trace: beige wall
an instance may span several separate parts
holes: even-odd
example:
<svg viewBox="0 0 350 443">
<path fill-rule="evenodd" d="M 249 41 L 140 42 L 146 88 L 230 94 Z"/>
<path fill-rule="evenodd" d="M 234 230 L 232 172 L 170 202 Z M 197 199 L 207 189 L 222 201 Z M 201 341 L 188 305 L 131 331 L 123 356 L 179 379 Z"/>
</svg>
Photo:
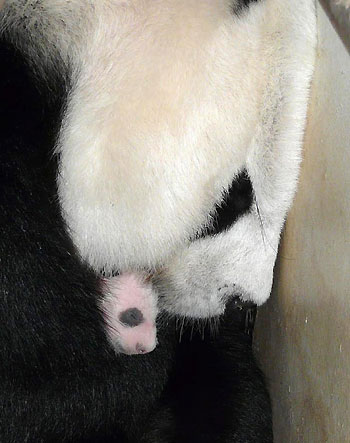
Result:
<svg viewBox="0 0 350 443">
<path fill-rule="evenodd" d="M 256 341 L 260 360 L 269 379 L 274 406 L 275 442 L 280 443 L 296 442 L 335 443 L 350 443 L 350 56 L 321 7 L 318 10 L 319 43 L 317 63 L 305 142 L 305 150 L 299 190 L 287 223 L 280 251 L 279 261 L 276 268 L 275 288 L 270 300 L 259 312 L 256 331 Z"/>
<path fill-rule="evenodd" d="M 332 22 L 336 28 L 345 45 L 350 49 L 350 0 L 320 0 L 321 3 L 325 8 Z"/>
</svg>

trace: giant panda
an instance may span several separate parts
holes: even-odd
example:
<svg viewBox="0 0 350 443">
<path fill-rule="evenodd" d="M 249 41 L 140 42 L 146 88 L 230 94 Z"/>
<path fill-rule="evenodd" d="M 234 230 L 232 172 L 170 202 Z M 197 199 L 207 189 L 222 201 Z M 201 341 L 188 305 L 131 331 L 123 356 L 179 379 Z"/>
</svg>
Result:
<svg viewBox="0 0 350 443">
<path fill-rule="evenodd" d="M 313 1 L 301 0 L 293 4 L 288 0 L 152 0 L 50 1 L 6 0 L 1 10 L 2 69 L 1 165 L 1 279 L 2 431 L 4 441 L 238 441 L 271 441 L 269 399 L 245 336 L 237 328 L 237 312 L 232 307 L 234 302 L 262 304 L 269 295 L 280 232 L 296 186 L 309 85 L 313 69 L 315 25 Z M 217 334 L 198 341 L 184 334 L 185 344 L 177 344 L 176 318 L 215 318 L 221 316 Z M 235 208 L 237 184 L 251 182 L 249 206 L 236 217 Z M 192 375 L 194 389 L 179 389 L 182 371 L 201 361 Z M 125 312 L 137 315 L 121 322 L 120 301 L 131 301 Z M 227 401 L 204 402 L 204 392 L 216 392 Z M 140 345 L 147 321 L 151 326 L 150 343 Z M 185 351 L 190 348 L 190 354 L 200 350 L 194 362 Z M 121 354 L 150 352 L 133 357 Z M 153 324 L 158 313 L 157 336 Z M 230 216 L 221 222 L 227 208 Z"/>
<path fill-rule="evenodd" d="M 55 136 L 60 125 L 65 89 L 57 86 L 50 88 L 33 76 L 32 70 L 26 63 L 26 57 L 3 38 L 0 45 L 1 70 L 0 74 L 1 182 L 0 203 L 1 298 L 0 369 L 0 441 L 8 443 L 36 442 L 105 443 L 267 442 L 272 442 L 271 407 L 264 379 L 253 358 L 247 316 L 251 309 L 236 309 L 234 301 L 214 328 L 214 324 L 203 325 L 183 324 L 183 318 L 164 316 L 158 318 L 158 345 L 152 353 L 130 357 L 114 351 L 104 332 L 104 323 L 98 302 L 105 294 L 101 293 L 100 279 L 80 258 L 73 246 L 61 217 L 55 184 L 57 169 L 56 160 L 52 155 Z M 227 203 L 218 208 L 216 231 L 220 231 L 237 216 L 249 208 L 251 189 L 248 180 L 243 178 L 233 184 Z"/>
</svg>

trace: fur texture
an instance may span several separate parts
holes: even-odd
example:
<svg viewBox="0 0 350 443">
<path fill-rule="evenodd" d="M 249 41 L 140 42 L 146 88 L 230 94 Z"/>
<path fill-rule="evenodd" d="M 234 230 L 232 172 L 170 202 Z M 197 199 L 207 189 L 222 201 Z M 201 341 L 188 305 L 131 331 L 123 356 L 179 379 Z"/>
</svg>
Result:
<svg viewBox="0 0 350 443">
<path fill-rule="evenodd" d="M 67 3 L 49 2 L 9 1 L 5 4 L 2 26 L 36 62 L 39 54 L 44 61 L 39 63 L 40 69 L 56 66 L 70 79 L 71 87 L 56 148 L 59 159 L 58 189 L 63 215 L 74 243 L 83 259 L 96 270 L 107 273 L 149 270 L 155 273 L 154 285 L 168 311 L 194 317 L 205 317 L 222 313 L 227 299 L 235 294 L 260 305 L 269 297 L 281 229 L 296 188 L 310 81 L 313 69 L 315 40 L 315 18 L 313 1 L 268 0 L 257 2 L 170 0 L 120 2 L 107 0 L 82 6 L 78 0 Z M 234 178 L 242 169 L 246 170 L 252 183 L 255 205 L 233 227 L 212 238 L 195 240 L 198 234 L 210 226 L 216 206 L 220 203 Z M 235 5 L 242 13 L 233 14 Z"/>
<path fill-rule="evenodd" d="M 1 196 L 2 348 L 4 431 L 4 441 L 108 441 L 136 441 L 156 434 L 159 441 L 176 441 L 192 427 L 181 414 L 184 404 L 197 396 L 200 390 L 178 397 L 164 392 L 175 356 L 175 333 L 172 324 L 160 330 L 159 347 L 152 354 L 135 359 L 114 355 L 108 344 L 100 308 L 103 297 L 99 289 L 99 271 L 108 276 L 127 272 L 153 272 L 152 284 L 162 309 L 182 317 L 208 317 L 222 314 L 229 299 L 238 294 L 243 300 L 261 304 L 269 297 L 280 232 L 296 188 L 309 86 L 313 68 L 315 37 L 314 1 L 262 0 L 258 2 L 223 0 L 104 0 L 100 2 L 23 0 L 7 0 L 1 12 L 0 28 L 6 42 L 15 46 L 42 84 L 38 96 L 29 80 L 21 95 L 8 72 L 4 103 L 10 103 L 13 115 L 7 109 L 2 118 L 1 147 L 3 192 Z M 222 405 L 223 425 L 211 427 L 210 441 L 215 441 L 218 428 L 220 441 L 269 441 L 269 412 L 263 418 L 263 424 L 256 418 L 261 411 L 246 385 L 257 389 L 257 398 L 268 404 L 259 373 L 248 371 L 255 362 L 242 336 L 231 329 L 232 339 L 226 352 L 211 353 L 211 342 L 206 341 L 203 350 L 216 363 L 212 387 L 231 394 Z M 215 231 L 216 209 L 223 204 L 233 182 L 244 170 L 250 181 L 253 205 L 233 223 Z M 247 393 L 247 402 L 219 378 L 237 358 L 245 363 L 238 367 L 236 384 Z M 232 410 L 242 411 L 242 418 L 232 422 Z M 165 399 L 158 417 L 154 414 L 163 393 Z M 170 413 L 164 433 L 158 429 Z M 155 424 L 147 430 L 146 422 Z M 212 411 L 207 403 L 202 408 Z"/>
<path fill-rule="evenodd" d="M 245 317 L 244 312 L 228 308 L 215 336 L 208 328 L 199 333 L 189 325 L 182 325 L 182 338 L 179 344 L 180 329 L 176 327 L 176 319 L 160 318 L 158 322 L 158 347 L 151 353 L 143 356 L 131 357 L 115 354 L 106 337 L 103 316 L 99 308 L 102 297 L 99 278 L 87 265 L 82 263 L 67 233 L 60 211 L 56 187 L 57 163 L 52 154 L 65 105 L 67 83 L 50 84 L 50 89 L 43 82 L 33 81 L 33 71 L 26 66 L 28 59 L 27 52 L 17 51 L 6 41 L 0 41 L 0 48 L 0 204 L 0 441 L 8 443 L 138 443 L 142 441 L 155 443 L 202 442 L 238 443 L 249 442 L 271 443 L 272 439 L 270 403 L 262 375 L 253 358 L 250 341 L 241 325 Z M 230 195 L 233 203 L 236 193 L 241 187 L 232 186 Z M 231 210 L 232 219 L 239 215 L 232 205 Z M 249 207 L 249 197 L 243 207 Z"/>
<path fill-rule="evenodd" d="M 280 233 L 295 191 L 301 155 L 302 136 L 305 122 L 310 79 L 313 71 L 315 36 L 314 6 L 312 1 L 301 1 L 293 5 L 288 1 L 268 1 L 256 6 L 250 20 L 254 21 L 254 30 L 246 37 L 251 40 L 258 34 L 260 45 L 258 54 L 248 53 L 259 60 L 260 89 L 256 101 L 259 113 L 253 133 L 242 123 L 241 130 L 248 132 L 252 135 L 244 163 L 252 183 L 255 203 L 249 212 L 229 229 L 213 238 L 201 239 L 192 243 L 171 259 L 157 284 L 162 294 L 166 288 L 165 306 L 169 310 L 180 313 L 190 312 L 202 317 L 209 305 L 213 314 L 224 310 L 224 301 L 234 293 L 241 294 L 242 298 L 260 304 L 266 300 L 270 293 Z M 173 295 L 169 297 L 169 285 L 172 289 Z"/>
<path fill-rule="evenodd" d="M 102 297 L 99 280 L 94 272 L 80 260 L 67 233 L 60 212 L 55 183 L 57 165 L 52 153 L 64 106 L 65 88 L 56 85 L 48 90 L 41 84 L 36 89 L 31 73 L 23 62 L 23 54 L 16 53 L 11 45 L 1 42 L 0 47 L 1 70 L 0 75 L 0 302 L 0 441 L 10 443 L 138 443 L 142 441 L 156 443 L 205 442 L 204 435 L 208 442 L 272 442 L 271 409 L 263 378 L 254 360 L 249 339 L 241 326 L 244 311 L 229 309 L 220 323 L 217 335 L 212 335 L 209 329 L 203 331 L 204 337 L 189 326 L 182 326 L 182 338 L 179 344 L 180 332 L 175 319 L 163 318 L 158 321 L 158 346 L 151 354 L 134 357 L 116 355 L 110 346 L 104 331 L 104 320 L 99 308 Z M 52 90 L 61 92 L 54 96 Z"/>
</svg>

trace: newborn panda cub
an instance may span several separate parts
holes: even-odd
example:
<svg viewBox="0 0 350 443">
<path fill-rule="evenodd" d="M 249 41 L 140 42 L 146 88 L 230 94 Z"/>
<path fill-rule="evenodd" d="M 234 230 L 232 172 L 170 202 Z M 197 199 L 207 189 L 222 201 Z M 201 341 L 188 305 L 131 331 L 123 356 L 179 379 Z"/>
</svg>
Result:
<svg viewBox="0 0 350 443">
<path fill-rule="evenodd" d="M 105 317 L 107 337 L 116 352 L 120 352 L 131 355 L 134 354 L 142 354 L 150 352 L 155 348 L 157 343 L 156 332 L 157 300 L 155 293 L 152 289 L 149 275 L 141 273 L 124 273 L 114 277 L 102 279 L 102 288 L 104 295 L 102 302 L 102 309 Z"/>
<path fill-rule="evenodd" d="M 112 346 L 117 353 L 134 354 L 140 354 L 151 352 L 157 344 L 156 331 L 156 317 L 159 310 L 158 296 L 155 295 L 156 283 L 160 275 L 143 272 L 126 272 L 110 278 L 102 278 L 102 290 L 104 297 L 101 304 L 105 319 L 107 336 Z M 224 200 L 215 210 L 215 221 L 210 229 L 205 230 L 205 236 L 212 236 L 217 235 L 234 224 L 238 218 L 250 209 L 252 202 L 252 190 L 250 180 L 244 171 L 233 182 Z M 238 298 L 235 303 L 239 303 Z"/>
</svg>

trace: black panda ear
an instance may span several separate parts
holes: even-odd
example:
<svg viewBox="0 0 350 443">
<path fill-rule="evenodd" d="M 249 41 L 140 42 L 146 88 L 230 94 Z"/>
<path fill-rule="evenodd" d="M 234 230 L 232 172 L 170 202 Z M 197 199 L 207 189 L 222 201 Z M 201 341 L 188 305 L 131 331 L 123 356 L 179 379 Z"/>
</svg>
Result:
<svg viewBox="0 0 350 443">
<path fill-rule="evenodd" d="M 232 5 L 232 10 L 235 15 L 240 15 L 244 10 L 250 6 L 250 4 L 262 1 L 265 1 L 263 0 L 233 0 Z"/>
</svg>

